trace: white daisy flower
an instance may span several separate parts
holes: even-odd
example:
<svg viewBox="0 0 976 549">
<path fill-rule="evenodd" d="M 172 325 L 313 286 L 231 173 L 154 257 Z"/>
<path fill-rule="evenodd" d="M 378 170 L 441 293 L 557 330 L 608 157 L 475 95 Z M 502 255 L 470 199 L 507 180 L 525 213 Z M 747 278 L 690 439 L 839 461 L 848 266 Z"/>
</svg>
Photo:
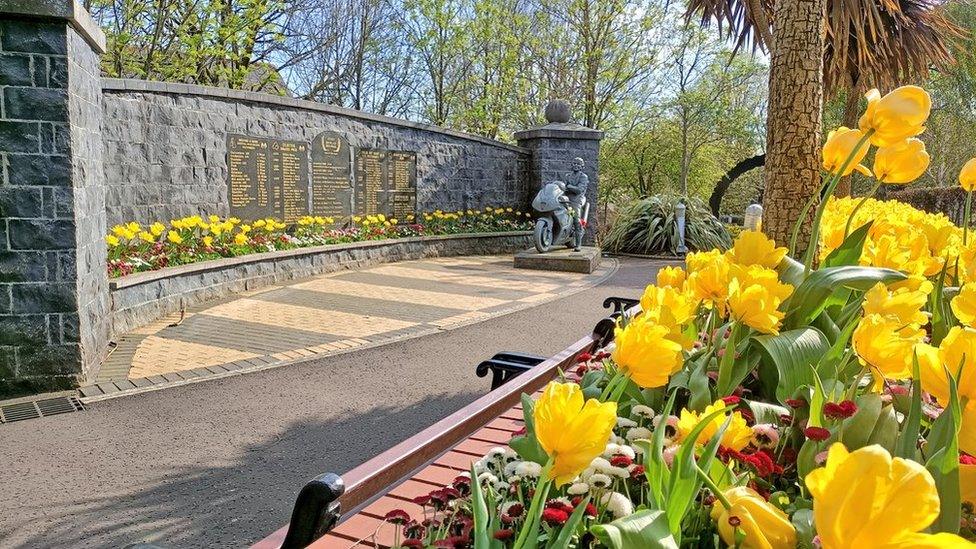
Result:
<svg viewBox="0 0 976 549">
<path fill-rule="evenodd" d="M 542 466 L 534 462 L 520 462 L 515 470 L 516 474 L 520 477 L 525 477 L 538 478 L 541 474 L 542 470 Z"/>
<path fill-rule="evenodd" d="M 596 488 L 605 488 L 610 486 L 613 482 L 610 476 L 600 473 L 596 473 L 589 477 L 588 484 Z"/>
<path fill-rule="evenodd" d="M 617 419 L 617 428 L 628 428 L 635 427 L 639 424 L 629 418 L 619 417 Z"/>
<path fill-rule="evenodd" d="M 626 496 L 617 492 L 607 492 L 601 496 L 600 502 L 613 514 L 615 518 L 621 518 L 631 515 L 634 511 L 632 501 Z"/>
<path fill-rule="evenodd" d="M 626 433 L 626 437 L 628 441 L 633 441 L 641 439 L 651 439 L 653 435 L 649 429 L 642 427 L 634 427 L 636 428 L 629 429 Z"/>
<path fill-rule="evenodd" d="M 584 494 L 588 492 L 590 488 L 589 484 L 582 482 L 578 482 L 573 484 L 567 489 L 567 493 L 571 495 L 580 495 Z"/>
<path fill-rule="evenodd" d="M 646 419 L 650 419 L 654 418 L 656 414 L 653 409 L 647 406 L 641 405 L 634 405 L 631 409 L 631 415 L 635 417 Z"/>
</svg>

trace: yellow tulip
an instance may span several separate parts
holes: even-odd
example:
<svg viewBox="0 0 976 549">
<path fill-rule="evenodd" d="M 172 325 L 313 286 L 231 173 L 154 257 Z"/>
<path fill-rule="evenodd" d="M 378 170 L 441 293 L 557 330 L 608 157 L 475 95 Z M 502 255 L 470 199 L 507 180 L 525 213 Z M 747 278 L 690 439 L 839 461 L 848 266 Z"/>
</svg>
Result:
<svg viewBox="0 0 976 549">
<path fill-rule="evenodd" d="M 147 243 L 151 244 L 155 242 L 155 237 L 150 233 L 146 231 L 142 231 L 138 235 L 140 239 Z"/>
<path fill-rule="evenodd" d="M 959 397 L 976 401 L 976 330 L 958 327 L 952 327 L 943 339 L 939 346 L 938 353 L 939 362 L 921 369 L 923 388 L 934 396 L 944 405 L 948 403 L 949 397 L 949 386 L 946 377 L 946 369 L 956 380 Z"/>
<path fill-rule="evenodd" d="M 115 247 L 119 245 L 120 244 L 120 240 L 119 238 L 115 236 L 110 234 L 105 237 L 106 244 L 110 247 Z"/>
<path fill-rule="evenodd" d="M 769 268 L 776 268 L 788 252 L 787 247 L 777 247 L 774 241 L 758 231 L 743 231 L 736 239 L 732 248 L 727 253 L 728 259 L 734 263 L 746 266 L 757 265 Z"/>
<path fill-rule="evenodd" d="M 681 267 L 675 266 L 668 266 L 660 269 L 657 273 L 655 281 L 655 284 L 660 287 L 671 287 L 681 289 L 685 283 L 686 277 L 686 273 Z"/>
<path fill-rule="evenodd" d="M 879 182 L 890 184 L 906 184 L 912 182 L 923 174 L 930 164 L 930 157 L 925 148 L 925 144 L 917 138 L 911 138 L 891 146 L 879 148 L 875 155 L 873 167 L 874 175 Z"/>
<path fill-rule="evenodd" d="M 876 88 L 867 92 L 868 105 L 866 110 L 859 120 L 859 128 L 864 132 L 873 131 L 869 141 L 877 147 L 888 147 L 906 139 L 921 134 L 931 111 L 931 98 L 925 90 L 917 86 L 902 86 L 882 97 Z"/>
<path fill-rule="evenodd" d="M 727 259 L 722 252 L 717 249 L 713 249 L 708 251 L 690 253 L 685 256 L 685 261 L 689 275 L 710 265 L 716 261 Z"/>
<path fill-rule="evenodd" d="M 958 295 L 951 300 L 950 304 L 952 312 L 960 322 L 971 328 L 976 327 L 976 282 L 970 282 L 961 287 Z"/>
<path fill-rule="evenodd" d="M 823 549 L 871 549 L 882 548 L 897 549 L 971 546 L 958 536 L 943 533 L 933 534 L 922 533 L 939 516 L 940 504 L 938 492 L 931 474 L 920 463 L 892 456 L 879 445 L 869 446 L 850 452 L 840 443 L 834 443 L 829 450 L 825 466 L 806 475 L 806 485 L 813 497 L 814 521 Z"/>
<path fill-rule="evenodd" d="M 959 435 L 959 446 L 961 450 L 971 455 L 976 455 L 976 401 L 970 400 L 962 412 L 962 418 Z"/>
<path fill-rule="evenodd" d="M 212 247 L 213 241 L 213 237 L 209 236 L 204 236 L 206 237 L 203 237 L 202 241 L 205 247 L 209 248 Z"/>
<path fill-rule="evenodd" d="M 115 225 L 111 230 L 113 234 L 119 237 L 123 237 L 129 232 L 127 227 L 123 225 Z"/>
<path fill-rule="evenodd" d="M 787 514 L 767 501 L 756 491 L 743 485 L 723 491 L 723 495 L 730 505 L 727 509 L 723 503 L 716 502 L 711 512 L 711 518 L 715 521 L 721 538 L 730 547 L 736 546 L 736 528 L 745 535 L 740 547 L 744 549 L 794 549 L 797 544 L 796 531 Z M 736 519 L 738 527 L 731 526 L 732 519 Z"/>
<path fill-rule="evenodd" d="M 630 320 L 624 328 L 615 327 L 615 348 L 611 356 L 618 367 L 638 385 L 644 388 L 654 388 L 664 386 L 672 374 L 680 370 L 683 364 L 682 345 L 672 339 L 671 328 L 657 323 L 651 318 L 642 315 Z"/>
<path fill-rule="evenodd" d="M 976 158 L 972 158 L 966 163 L 961 170 L 959 176 L 959 182 L 961 187 L 968 192 L 976 190 Z"/>
<path fill-rule="evenodd" d="M 141 227 L 139 223 L 133 222 L 129 222 L 126 226 L 129 232 L 133 232 L 133 233 L 137 232 L 141 230 Z"/>
<path fill-rule="evenodd" d="M 177 244 L 182 244 L 183 240 L 182 236 L 176 231 L 169 231 L 167 235 L 167 240 L 172 243 Z"/>
<path fill-rule="evenodd" d="M 159 222 L 154 222 L 150 227 L 150 232 L 156 237 L 158 237 L 164 233 L 166 229 L 165 225 Z"/>
<path fill-rule="evenodd" d="M 961 497 L 963 502 L 967 502 L 976 507 L 976 464 L 961 464 L 959 473 L 960 477 Z"/>
<path fill-rule="evenodd" d="M 778 334 L 780 323 L 786 314 L 778 309 L 783 300 L 775 294 L 775 290 L 765 285 L 759 284 L 744 285 L 737 279 L 733 278 L 730 283 L 728 298 L 727 302 L 731 317 L 737 321 L 741 322 L 753 329 L 766 334 Z"/>
<path fill-rule="evenodd" d="M 720 314 L 724 315 L 728 294 L 730 278 L 730 264 L 724 255 L 719 254 L 709 258 L 707 262 L 696 266 L 689 276 L 687 282 L 690 291 L 709 308 L 716 307 Z M 688 261 L 690 271 L 692 268 L 692 262 Z"/>
<path fill-rule="evenodd" d="M 683 329 L 693 320 L 697 312 L 700 301 L 691 293 L 670 287 L 659 287 L 649 284 L 641 298 L 641 317 L 646 322 L 652 321 L 657 324 L 667 327 L 669 331 L 668 338 L 681 345 L 684 350 L 692 350 L 694 343 L 693 337 L 686 336 Z"/>
<path fill-rule="evenodd" d="M 862 131 L 855 129 L 850 129 L 842 126 L 830 132 L 822 150 L 823 158 L 823 168 L 830 173 L 838 173 L 846 162 L 847 166 L 842 175 L 847 176 L 856 170 L 870 177 L 871 171 L 860 163 L 869 152 L 870 146 L 868 142 L 861 143 L 860 148 L 854 153 L 855 148 L 864 136 Z"/>
<path fill-rule="evenodd" d="M 888 319 L 897 321 L 902 326 L 911 326 L 917 328 L 927 323 L 929 319 L 922 310 L 928 299 L 927 292 L 920 290 L 910 290 L 906 288 L 893 291 L 889 290 L 884 284 L 879 282 L 865 293 L 862 306 L 865 316 L 876 314 Z"/>
<path fill-rule="evenodd" d="M 916 344 L 920 342 L 926 333 L 922 330 L 904 326 L 900 321 L 889 319 L 877 314 L 871 314 L 861 319 L 852 336 L 852 345 L 862 364 L 871 368 L 875 378 L 875 387 L 880 388 L 884 379 L 910 379 L 913 369 L 912 352 Z"/>
<path fill-rule="evenodd" d="M 584 397 L 579 385 L 572 383 L 549 382 L 543 394 L 535 403 L 533 415 L 537 440 L 553 462 L 549 477 L 554 479 L 557 486 L 570 482 L 598 456 L 604 451 L 616 421 L 617 404 L 613 402 L 602 403 L 595 399 L 589 399 L 584 404 Z"/>
<path fill-rule="evenodd" d="M 720 441 L 720 446 L 738 451 L 743 449 L 749 444 L 753 437 L 753 431 L 747 424 L 740 412 L 736 411 L 731 414 L 731 420 Z M 678 434 L 679 440 L 683 440 L 690 435 L 691 431 L 695 429 L 704 417 L 716 411 L 727 408 L 725 402 L 717 399 L 712 405 L 707 406 L 701 414 L 682 408 L 676 427 Z M 696 444 L 705 444 L 716 434 L 729 416 L 725 414 L 719 414 L 711 420 L 698 436 Z"/>
<path fill-rule="evenodd" d="M 243 245 L 247 244 L 248 240 L 247 234 L 242 232 L 235 235 L 234 241 L 236 245 Z"/>
</svg>

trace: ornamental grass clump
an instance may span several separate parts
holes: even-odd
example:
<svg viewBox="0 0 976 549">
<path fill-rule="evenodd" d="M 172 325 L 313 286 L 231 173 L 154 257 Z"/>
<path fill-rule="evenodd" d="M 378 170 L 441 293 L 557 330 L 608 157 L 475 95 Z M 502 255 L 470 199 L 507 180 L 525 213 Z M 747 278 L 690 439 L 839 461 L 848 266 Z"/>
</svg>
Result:
<svg viewBox="0 0 976 549">
<path fill-rule="evenodd" d="M 538 402 L 523 394 L 524 431 L 476 462 L 461 481 L 467 491 L 434 492 L 421 502 L 423 514 L 398 527 L 403 547 L 549 548 L 861 548 L 976 547 L 976 244 L 948 220 L 892 201 L 830 198 L 814 216 L 821 220 L 819 266 L 753 230 L 741 233 L 727 251 L 714 248 L 687 255 L 685 265 L 662 268 L 635 308 L 619 318 L 614 343 L 586 354 L 547 387 Z M 895 147 L 904 158 L 875 158 L 883 182 L 904 179 L 926 161 L 912 140 L 923 128 L 928 106 L 924 91 L 902 88 L 884 97 L 869 93 L 868 114 L 831 161 L 825 186 L 865 158 L 860 147 Z"/>
</svg>

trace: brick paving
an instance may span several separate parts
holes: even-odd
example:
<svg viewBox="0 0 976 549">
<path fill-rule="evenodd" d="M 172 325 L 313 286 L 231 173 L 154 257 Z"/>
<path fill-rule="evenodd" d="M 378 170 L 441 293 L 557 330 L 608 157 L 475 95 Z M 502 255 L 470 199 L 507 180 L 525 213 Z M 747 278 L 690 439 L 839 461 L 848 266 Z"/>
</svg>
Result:
<svg viewBox="0 0 976 549">
<path fill-rule="evenodd" d="M 310 358 L 325 356 L 454 328 L 533 306 L 591 287 L 609 277 L 617 267 L 616 260 L 604 260 L 602 267 L 590 275 L 513 269 L 510 256 L 439 258 L 382 265 L 358 271 L 334 273 L 256 291 L 198 306 L 123 335 L 103 365 L 96 383 L 81 389 L 83 400 L 92 401 L 272 367 Z"/>
</svg>

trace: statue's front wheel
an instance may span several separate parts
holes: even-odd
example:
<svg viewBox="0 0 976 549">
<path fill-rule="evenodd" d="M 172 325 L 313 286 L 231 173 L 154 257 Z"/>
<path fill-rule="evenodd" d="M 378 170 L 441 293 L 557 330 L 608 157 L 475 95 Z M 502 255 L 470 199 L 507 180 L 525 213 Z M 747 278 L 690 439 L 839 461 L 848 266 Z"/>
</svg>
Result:
<svg viewBox="0 0 976 549">
<path fill-rule="evenodd" d="M 553 234 L 552 222 L 546 218 L 541 218 L 537 220 L 534 232 L 534 241 L 536 249 L 540 253 L 548 252 L 552 248 Z"/>
</svg>

